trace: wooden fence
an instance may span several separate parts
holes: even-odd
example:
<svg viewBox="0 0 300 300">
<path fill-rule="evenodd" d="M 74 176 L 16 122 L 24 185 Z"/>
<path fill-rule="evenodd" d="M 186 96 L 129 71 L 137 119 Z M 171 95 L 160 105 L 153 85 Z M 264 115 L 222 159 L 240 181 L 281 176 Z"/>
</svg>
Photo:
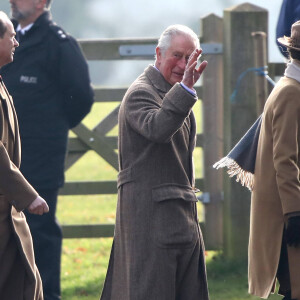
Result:
<svg viewBox="0 0 300 300">
<path fill-rule="evenodd" d="M 197 87 L 197 94 L 203 102 L 203 134 L 197 136 L 197 147 L 203 147 L 203 154 L 204 178 L 196 178 L 196 186 L 203 191 L 201 199 L 204 205 L 205 213 L 205 222 L 201 225 L 203 232 L 207 249 L 225 249 L 228 256 L 239 255 L 248 241 L 249 205 L 243 198 L 249 198 L 250 193 L 242 189 L 223 176 L 222 172 L 215 171 L 212 167 L 213 163 L 220 159 L 232 146 L 243 134 L 256 118 L 256 99 L 259 94 L 255 88 L 254 74 L 244 82 L 239 91 L 238 97 L 242 99 L 238 104 L 231 103 L 229 99 L 234 89 L 238 77 L 243 71 L 260 63 L 253 60 L 261 44 L 254 46 L 252 32 L 262 31 L 268 33 L 267 24 L 268 16 L 265 10 L 251 4 L 246 3 L 224 11 L 224 19 L 212 14 L 201 19 L 201 33 L 200 40 L 204 55 L 209 64 L 203 75 L 202 86 Z M 90 130 L 81 124 L 74 128 L 75 138 L 70 138 L 66 169 L 70 168 L 74 164 L 89 150 L 93 150 L 114 168 L 118 169 L 117 155 L 114 151 L 117 147 L 117 137 L 105 136 L 109 131 L 117 125 L 118 106 L 94 128 Z M 87 60 L 129 60 L 148 59 L 154 61 L 154 51 L 158 39 L 141 38 L 139 39 L 113 39 L 79 40 Z M 97 182 L 66 182 L 64 188 L 60 190 L 61 195 L 117 194 L 116 181 L 105 181 Z M 63 225 L 63 238 L 104 237 L 113 237 L 114 224 L 81 225 Z M 126 89 L 112 88 L 95 88 L 96 102 L 104 102 L 121 101 Z M 270 77 L 283 74 L 283 64 L 269 64 Z"/>
<path fill-rule="evenodd" d="M 214 115 L 215 110 L 210 107 L 216 99 L 222 99 L 222 81 L 219 81 L 219 87 L 216 88 L 215 83 L 212 78 L 222 77 L 223 72 L 222 53 L 222 34 L 220 28 L 217 24 L 222 20 L 214 15 L 210 15 L 202 20 L 204 29 L 201 44 L 205 54 L 205 59 L 210 60 L 211 56 L 216 56 L 215 67 L 206 72 L 203 81 L 205 88 L 201 86 L 196 88 L 199 98 L 204 100 L 207 99 L 207 107 L 204 106 L 204 128 L 208 128 L 207 133 L 201 134 L 197 136 L 197 147 L 204 147 L 204 158 L 206 153 L 211 156 L 218 149 L 218 156 L 223 146 L 218 142 L 217 148 L 214 143 L 220 140 L 221 136 L 222 128 L 218 128 L 218 138 L 214 132 L 218 126 L 215 122 L 216 117 Z M 119 106 L 108 115 L 94 128 L 90 130 L 82 124 L 73 129 L 76 137 L 70 138 L 69 143 L 69 149 L 66 164 L 66 170 L 76 163 L 87 151 L 93 150 L 115 169 L 118 169 L 117 153 L 114 151 L 117 147 L 117 137 L 105 136 L 116 125 Z M 143 38 L 138 39 L 112 39 L 80 40 L 81 47 L 85 55 L 88 60 L 129 60 L 148 59 L 154 61 L 155 48 L 157 44 L 157 39 Z M 59 194 L 64 195 L 114 194 L 117 194 L 116 181 L 103 181 L 99 182 L 91 181 L 89 182 L 66 182 Z M 114 228 L 114 224 L 81 225 L 62 225 L 64 238 L 103 237 L 109 237 L 113 236 Z M 113 88 L 95 88 L 95 98 L 96 102 L 110 102 L 115 101 L 120 102 L 126 90 L 127 89 Z M 210 206 L 211 201 L 215 196 L 209 197 L 210 193 L 209 189 L 205 188 L 206 184 L 203 179 L 198 177 L 196 180 L 196 186 L 204 191 L 202 199 L 204 199 L 206 209 L 206 219 L 210 220 L 214 213 Z M 217 241 L 210 244 L 215 244 L 213 248 L 219 248 L 222 244 L 221 226 L 218 234 L 210 235 Z M 217 219 L 222 223 L 222 216 L 220 208 L 219 210 L 220 218 Z M 211 158 L 210 164 L 215 160 L 217 156 Z M 210 143 L 204 146 L 204 139 Z M 211 35 L 216 37 L 216 39 L 211 39 Z M 223 109 L 218 109 L 218 115 Z M 222 127 L 222 121 L 218 123 Z M 220 193 L 216 196 L 220 197 Z M 214 228 L 216 224 L 212 224 Z M 217 177 L 221 178 L 218 174 Z M 214 237 L 217 236 L 218 240 Z"/>
</svg>

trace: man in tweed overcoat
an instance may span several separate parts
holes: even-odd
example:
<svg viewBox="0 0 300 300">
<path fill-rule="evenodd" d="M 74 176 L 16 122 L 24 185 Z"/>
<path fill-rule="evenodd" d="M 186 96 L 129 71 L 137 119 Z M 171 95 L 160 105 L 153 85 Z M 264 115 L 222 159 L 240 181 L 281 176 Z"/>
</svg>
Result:
<svg viewBox="0 0 300 300">
<path fill-rule="evenodd" d="M 26 208 L 32 213 L 41 215 L 48 210 L 48 205 L 38 194 L 23 176 L 19 170 L 21 158 L 21 149 L 17 118 L 12 100 L 0 76 L 0 300 L 43 300 L 42 284 L 38 270 L 35 263 L 31 234 L 24 215 L 22 211 Z M 0 67 L 12 61 L 15 49 L 19 45 L 15 38 L 15 32 L 12 24 L 6 14 L 0 11 Z"/>
<path fill-rule="evenodd" d="M 124 96 L 119 113 L 119 154 L 118 199 L 115 234 L 109 265 L 101 299 L 110 300 L 208 300 L 208 295 L 203 240 L 197 217 L 192 155 L 195 144 L 196 126 L 192 108 L 198 99 L 193 87 L 208 63 L 203 61 L 197 69 L 197 61 L 202 51 L 196 34 L 186 26 L 175 25 L 167 28 L 160 37 L 156 51 L 155 65 L 150 65 L 134 82 Z"/>
</svg>

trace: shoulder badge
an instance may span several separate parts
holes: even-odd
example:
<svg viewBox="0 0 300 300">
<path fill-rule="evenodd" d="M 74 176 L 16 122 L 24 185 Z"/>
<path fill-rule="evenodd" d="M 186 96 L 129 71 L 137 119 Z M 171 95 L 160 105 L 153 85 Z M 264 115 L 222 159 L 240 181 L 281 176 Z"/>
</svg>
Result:
<svg viewBox="0 0 300 300">
<path fill-rule="evenodd" d="M 64 40 L 68 39 L 68 34 L 60 27 L 55 24 L 51 24 L 50 27 L 53 32 L 54 32 L 55 36 L 59 38 L 60 40 Z"/>
</svg>

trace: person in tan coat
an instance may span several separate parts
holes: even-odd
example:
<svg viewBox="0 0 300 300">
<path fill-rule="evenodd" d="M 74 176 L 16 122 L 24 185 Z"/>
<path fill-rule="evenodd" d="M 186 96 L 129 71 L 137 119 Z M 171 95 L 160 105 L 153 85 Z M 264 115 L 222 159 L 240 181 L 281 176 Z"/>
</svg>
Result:
<svg viewBox="0 0 300 300">
<path fill-rule="evenodd" d="M 118 199 L 115 234 L 110 260 L 101 300 L 209 300 L 206 275 L 203 240 L 197 217 L 192 155 L 196 140 L 196 124 L 192 108 L 198 99 L 193 87 L 208 63 L 204 61 L 196 68 L 197 61 L 202 52 L 197 35 L 186 26 L 176 25 L 167 28 L 161 35 L 156 51 L 156 64 L 148 66 L 129 88 L 122 101 L 119 114 L 119 152 Z"/>
<path fill-rule="evenodd" d="M 278 39 L 279 43 L 287 47 L 290 55 L 290 61 L 287 66 L 284 76 L 279 80 L 266 102 L 263 113 L 257 151 L 254 178 L 254 185 L 251 204 L 250 239 L 249 244 L 249 293 L 267 299 L 272 291 L 274 293 L 276 278 L 280 284 L 279 294 L 284 295 L 284 300 L 300 300 L 300 172 L 300 21 L 292 24 L 291 37 L 283 37 Z"/>
<path fill-rule="evenodd" d="M 19 171 L 21 151 L 17 117 L 14 108 L 13 102 L 7 90 L 1 77 L 0 78 L 0 300 L 43 300 L 42 285 L 38 270 L 35 263 L 32 240 L 29 228 L 22 210 L 27 208 L 30 213 L 42 215 L 43 213 L 48 212 L 48 206 L 44 199 L 40 197 Z M 15 38 L 15 32 L 11 22 L 5 13 L 0 11 L 0 67 L 12 61 L 15 49 L 19 45 Z"/>
</svg>

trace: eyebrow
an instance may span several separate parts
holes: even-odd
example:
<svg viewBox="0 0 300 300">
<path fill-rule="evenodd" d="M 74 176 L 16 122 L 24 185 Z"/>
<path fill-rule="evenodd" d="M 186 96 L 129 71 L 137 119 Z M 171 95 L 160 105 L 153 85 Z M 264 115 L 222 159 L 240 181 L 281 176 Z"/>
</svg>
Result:
<svg viewBox="0 0 300 300">
<path fill-rule="evenodd" d="M 179 55 L 186 58 L 187 60 L 191 55 L 192 54 L 186 55 L 185 56 L 182 52 L 178 51 L 174 51 L 173 54 L 174 56 L 174 54 Z"/>
</svg>

